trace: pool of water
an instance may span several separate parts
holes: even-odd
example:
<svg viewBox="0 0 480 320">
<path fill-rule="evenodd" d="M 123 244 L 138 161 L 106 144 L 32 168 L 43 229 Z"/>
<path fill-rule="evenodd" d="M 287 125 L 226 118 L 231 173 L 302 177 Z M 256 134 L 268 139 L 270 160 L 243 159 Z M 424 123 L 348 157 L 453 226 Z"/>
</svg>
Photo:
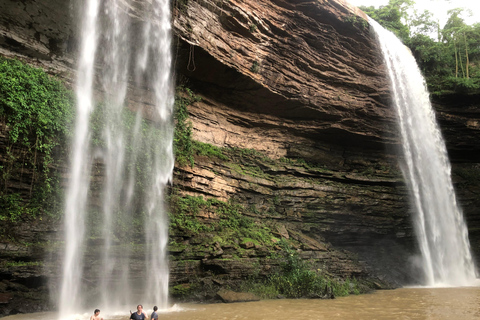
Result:
<svg viewBox="0 0 480 320">
<path fill-rule="evenodd" d="M 464 287 L 462 288 L 405 288 L 394 290 L 380 291 L 370 294 L 344 297 L 331 300 L 310 300 L 304 299 L 292 300 L 288 299 L 280 300 L 269 300 L 254 302 L 226 304 L 177 304 L 166 310 L 159 310 L 159 320 L 248 320 L 292 320 L 323 319 L 440 319 L 460 319 L 464 320 L 480 318 L 480 287 Z M 3 320 L 58 320 L 58 314 L 51 312 L 9 316 Z M 118 310 L 114 312 L 101 312 L 105 320 L 128 320 L 130 309 L 135 310 L 135 306 L 130 306 L 124 310 Z M 91 314 L 86 313 L 79 315 L 65 317 L 73 320 L 88 320 Z M 144 306 L 149 316 L 153 306 Z M 97 306 L 100 310 L 102 306 Z"/>
</svg>

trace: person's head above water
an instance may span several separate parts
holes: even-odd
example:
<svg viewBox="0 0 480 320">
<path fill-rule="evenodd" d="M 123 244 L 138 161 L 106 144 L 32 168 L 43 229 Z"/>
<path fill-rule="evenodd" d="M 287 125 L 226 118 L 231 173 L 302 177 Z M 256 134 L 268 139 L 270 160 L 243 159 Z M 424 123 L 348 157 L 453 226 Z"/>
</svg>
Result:
<svg viewBox="0 0 480 320">
<path fill-rule="evenodd" d="M 94 312 L 95 315 L 97 315 L 101 312 L 100 311 L 99 309 L 95 309 Z"/>
</svg>

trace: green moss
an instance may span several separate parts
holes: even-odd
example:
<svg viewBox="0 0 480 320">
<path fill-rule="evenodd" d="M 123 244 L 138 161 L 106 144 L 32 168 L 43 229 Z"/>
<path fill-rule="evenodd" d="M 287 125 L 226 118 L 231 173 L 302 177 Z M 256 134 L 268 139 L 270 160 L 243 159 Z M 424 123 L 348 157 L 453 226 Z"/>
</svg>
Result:
<svg viewBox="0 0 480 320">
<path fill-rule="evenodd" d="M 207 143 L 192 140 L 192 124 L 189 119 L 188 106 L 196 102 L 201 101 L 202 100 L 189 89 L 184 87 L 178 87 L 176 92 L 174 109 L 175 114 L 174 150 L 177 164 L 180 166 L 184 166 L 188 164 L 193 167 L 195 162 L 194 157 L 195 155 L 219 158 L 222 160 L 228 160 L 228 157 L 224 154 L 222 149 Z"/>
<path fill-rule="evenodd" d="M 5 261 L 0 264 L 0 267 L 10 268 L 17 267 L 33 267 L 42 266 L 43 264 L 42 262 L 36 261 L 28 261 L 30 262 L 22 261 Z"/>
<path fill-rule="evenodd" d="M 263 224 L 251 217 L 244 214 L 252 212 L 242 206 L 233 202 L 225 202 L 214 199 L 204 200 L 204 197 L 199 197 L 172 195 L 169 200 L 171 208 L 170 211 L 170 233 L 174 235 L 177 229 L 183 230 L 195 235 L 207 232 L 214 232 L 215 236 L 208 240 L 209 243 L 213 243 L 218 242 L 222 245 L 231 244 L 235 244 L 234 239 L 248 238 L 260 245 L 273 246 L 272 240 L 274 237 L 270 229 Z M 197 217 L 200 212 L 205 212 L 210 211 L 219 217 L 219 220 L 208 223 L 203 221 Z"/>
<path fill-rule="evenodd" d="M 258 73 L 260 70 L 260 66 L 258 61 L 253 61 L 252 66 L 251 64 L 250 71 L 252 71 L 254 73 Z"/>
<path fill-rule="evenodd" d="M 183 87 L 178 87 L 176 91 L 174 109 L 175 126 L 174 137 L 174 150 L 176 161 L 179 166 L 184 166 L 188 164 L 192 166 L 194 165 L 194 146 L 192 140 L 192 125 L 189 119 L 188 106 L 201 100 L 198 96 L 195 95 L 190 89 Z"/>
<path fill-rule="evenodd" d="M 193 152 L 197 155 L 210 157 L 214 157 L 218 158 L 222 160 L 227 160 L 229 159 L 223 152 L 222 148 L 217 147 L 210 144 L 204 143 L 197 141 L 192 141 L 193 147 Z"/>
<path fill-rule="evenodd" d="M 182 284 L 171 287 L 170 287 L 169 291 L 172 296 L 180 298 L 190 295 L 194 288 L 191 284 Z"/>
<path fill-rule="evenodd" d="M 172 195 L 169 199 L 170 206 L 169 221 L 170 233 L 175 233 L 175 229 L 178 229 L 189 232 L 193 234 L 197 234 L 203 232 L 213 231 L 214 227 L 200 221 L 197 217 L 201 210 L 209 208 L 212 202 L 206 201 L 201 197 L 195 197 L 189 196 L 181 197 L 177 195 Z"/>
<path fill-rule="evenodd" d="M 255 244 L 256 245 L 260 245 L 260 244 L 257 240 L 250 238 L 243 238 L 240 243 L 242 244 L 251 243 Z"/>
</svg>

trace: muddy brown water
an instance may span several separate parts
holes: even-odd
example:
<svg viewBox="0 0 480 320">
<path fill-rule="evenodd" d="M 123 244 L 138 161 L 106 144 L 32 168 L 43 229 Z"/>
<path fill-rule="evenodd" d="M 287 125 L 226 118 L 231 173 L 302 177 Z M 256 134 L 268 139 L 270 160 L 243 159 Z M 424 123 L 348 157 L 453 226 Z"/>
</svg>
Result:
<svg viewBox="0 0 480 320">
<path fill-rule="evenodd" d="M 280 300 L 267 300 L 255 302 L 224 304 L 178 304 L 169 309 L 159 312 L 159 320 L 283 320 L 330 319 L 430 319 L 434 320 L 451 319 L 461 320 L 480 319 L 480 287 L 465 287 L 463 288 L 404 288 L 395 290 L 379 291 L 371 294 L 343 297 L 331 300 L 308 300 L 304 299 L 292 300 L 288 299 Z M 3 320 L 56 320 L 59 316 L 55 313 L 34 313 L 7 317 Z M 126 312 L 108 313 L 101 314 L 105 320 L 128 320 L 130 313 Z M 90 313 L 68 318 L 82 320 L 89 320 Z M 151 310 L 146 309 L 149 315 Z"/>
</svg>

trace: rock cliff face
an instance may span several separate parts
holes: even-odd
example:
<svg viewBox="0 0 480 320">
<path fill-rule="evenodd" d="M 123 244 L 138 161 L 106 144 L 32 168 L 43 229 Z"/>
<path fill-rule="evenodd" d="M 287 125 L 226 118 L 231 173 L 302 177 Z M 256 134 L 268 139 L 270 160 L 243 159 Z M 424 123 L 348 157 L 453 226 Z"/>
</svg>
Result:
<svg viewBox="0 0 480 320">
<path fill-rule="evenodd" d="M 211 1 L 190 1 L 187 6 L 176 8 L 174 25 L 179 37 L 177 70 L 202 99 L 189 109 L 195 139 L 221 147 L 252 148 L 274 160 L 284 158 L 300 158 L 328 170 L 321 173 L 303 168 L 274 165 L 274 169 L 259 160 L 246 166 L 261 168 L 267 175 L 262 179 L 250 178 L 248 173 L 240 176 L 219 162 L 198 158 L 194 169 L 178 168 L 175 184 L 182 186 L 186 193 L 228 200 L 232 198 L 249 206 L 265 206 L 273 196 L 281 199 L 281 205 L 275 207 L 283 224 L 322 243 L 329 243 L 335 248 L 352 250 L 373 274 L 375 268 L 393 271 L 380 273 L 390 281 L 409 282 L 407 267 L 394 268 L 390 254 L 405 262 L 414 249 L 405 191 L 399 178 L 393 154 L 397 142 L 393 110 L 388 107 L 388 86 L 377 45 L 359 12 L 342 2 L 272 1 L 260 2 L 244 1 L 215 2 Z M 385 245 L 377 250 L 379 242 Z"/>
<path fill-rule="evenodd" d="M 188 6 L 177 9 L 174 25 L 181 40 L 177 49 L 179 53 L 178 70 L 187 77 L 195 88 L 209 99 L 211 103 L 199 110 L 192 110 L 197 138 L 215 145 L 251 148 L 267 152 L 271 157 L 295 156 L 299 148 L 302 157 L 311 158 L 320 162 L 322 158 L 328 158 L 332 161 L 341 162 L 341 154 L 347 149 L 353 153 L 366 154 L 370 152 L 383 153 L 384 144 L 395 144 L 395 134 L 389 122 L 393 120 L 392 110 L 386 105 L 387 89 L 384 71 L 375 41 L 370 36 L 366 22 L 359 16 L 360 12 L 342 2 L 330 1 L 319 2 L 305 1 L 268 1 L 264 2 L 236 1 L 223 2 L 207 1 L 190 1 Z M 215 114 L 215 123 L 205 116 L 204 111 Z M 318 148 L 319 140 L 323 146 Z"/>
<path fill-rule="evenodd" d="M 249 218 L 273 230 L 277 237 L 294 239 L 300 254 L 336 277 L 354 277 L 371 280 L 379 287 L 394 286 L 414 280 L 414 270 L 408 259 L 416 252 L 406 191 L 397 164 L 395 152 L 398 142 L 393 110 L 389 107 L 387 79 L 376 42 L 370 33 L 362 12 L 341 0 L 307 1 L 295 0 L 237 1 L 189 0 L 176 2 L 173 11 L 177 82 L 191 88 L 201 99 L 188 107 L 194 139 L 214 146 L 236 150 L 226 152 L 227 159 L 196 155 L 195 166 L 176 166 L 174 184 L 180 195 L 200 196 L 234 202 L 249 209 Z M 78 19 L 74 2 L 65 1 L 6 1 L 0 3 L 0 54 L 18 57 L 61 77 L 68 83 L 73 83 L 77 36 L 75 23 Z M 250 276 L 265 277 L 279 264 L 262 245 L 242 243 L 240 249 L 231 245 L 222 245 L 212 233 L 192 234 L 181 229 L 173 229 L 171 240 L 178 245 L 171 248 L 171 284 L 177 288 L 191 288 L 193 278 L 213 291 Z M 58 248 L 51 244 L 60 239 L 61 226 L 45 221 L 30 221 L 14 226 L 13 232 L 25 243 L 37 243 L 29 247 L 3 239 L 0 256 L 7 261 L 39 261 L 48 255 L 53 262 L 50 269 L 34 265 L 1 266 L 0 311 L 4 314 L 54 308 L 48 300 L 38 298 L 47 293 L 47 279 L 54 289 L 58 282 L 54 269 Z M 479 108 L 475 99 L 442 98 L 436 101 L 438 116 L 453 160 L 456 185 L 469 222 L 473 248 L 476 254 L 480 248 L 478 184 L 478 158 Z M 137 109 L 143 88 L 130 88 L 129 108 Z M 213 213 L 203 209 L 196 218 L 208 224 L 219 218 Z M 6 137 L 3 129 L 0 140 Z"/>
</svg>

